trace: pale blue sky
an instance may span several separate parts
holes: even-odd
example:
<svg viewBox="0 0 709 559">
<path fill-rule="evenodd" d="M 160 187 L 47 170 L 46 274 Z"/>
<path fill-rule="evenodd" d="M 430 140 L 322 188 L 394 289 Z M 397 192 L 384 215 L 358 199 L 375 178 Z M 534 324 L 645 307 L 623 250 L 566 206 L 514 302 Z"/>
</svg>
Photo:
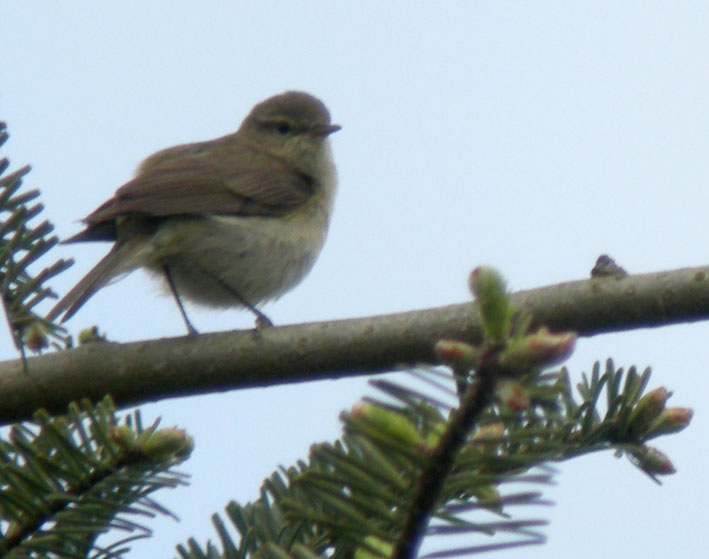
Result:
<svg viewBox="0 0 709 559">
<path fill-rule="evenodd" d="M 304 89 L 322 98 L 343 130 L 332 137 L 341 185 L 328 243 L 312 274 L 296 290 L 264 309 L 279 324 L 386 313 L 464 301 L 468 270 L 483 263 L 499 267 L 515 290 L 586 277 L 598 254 L 607 253 L 635 273 L 706 264 L 709 163 L 709 5 L 701 2 L 386 2 L 257 2 L 4 3 L 0 11 L 0 118 L 7 121 L 11 137 L 3 151 L 14 167 L 34 165 L 26 186 L 41 188 L 47 211 L 61 237 L 78 231 L 78 221 L 126 181 L 142 158 L 163 147 L 231 133 L 254 103 L 287 89 Z M 628 463 L 607 453 L 565 464 L 549 496 L 558 502 L 554 509 L 524 510 L 524 515 L 550 518 L 547 545 L 492 554 L 499 558 L 707 556 L 702 510 L 709 492 L 706 403 L 709 399 L 707 323 L 582 340 L 569 364 L 574 375 L 611 355 L 619 365 L 653 366 L 653 383 L 676 391 L 671 404 L 696 408 L 693 426 L 678 436 L 657 441 L 679 470 L 659 488 Z M 308 443 L 338 436 L 338 412 L 351 406 L 365 390 L 364 378 L 174 400 L 144 407 L 144 416 L 187 428 L 197 438 L 196 452 L 183 469 L 193 474 L 192 487 L 158 495 L 183 521 L 159 520 L 154 539 L 136 545 L 131 557 L 172 557 L 174 545 L 193 535 L 201 541 L 214 536 L 208 517 L 233 498 L 244 501 L 256 497 L 261 478 L 307 454 Z M 117 341 L 182 335 L 185 329 L 173 304 L 144 274 L 135 274 L 101 292 L 68 324 L 73 332 L 95 323 Z M 68 246 L 56 251 L 78 261 L 54 287 L 64 292 L 104 254 L 108 246 Z M 218 313 L 191 308 L 192 320 L 203 331 L 250 327 L 252 317 L 237 311 Z M 8 341 L 3 342 L 3 359 L 15 357 Z"/>
</svg>

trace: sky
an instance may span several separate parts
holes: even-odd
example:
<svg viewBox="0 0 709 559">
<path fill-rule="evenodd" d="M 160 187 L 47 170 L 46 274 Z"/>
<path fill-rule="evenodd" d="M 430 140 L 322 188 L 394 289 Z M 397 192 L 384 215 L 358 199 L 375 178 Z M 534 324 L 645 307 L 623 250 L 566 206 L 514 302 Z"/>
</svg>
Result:
<svg viewBox="0 0 709 559">
<path fill-rule="evenodd" d="M 79 231 L 79 221 L 129 179 L 140 161 L 158 149 L 232 133 L 255 102 L 289 89 L 305 90 L 321 98 L 342 130 L 331 138 L 339 175 L 339 193 L 327 243 L 313 271 L 299 287 L 263 309 L 277 325 L 391 313 L 467 301 L 466 275 L 482 263 L 498 267 L 515 290 L 586 278 L 598 255 L 606 253 L 633 274 L 706 264 L 709 163 L 709 5 L 702 2 L 445 2 L 258 2 L 5 2 L 0 9 L 0 119 L 7 121 L 11 138 L 1 150 L 13 169 L 32 164 L 25 186 L 41 189 L 46 213 L 61 238 Z M 670 405 L 695 408 L 693 425 L 679 435 L 654 441 L 679 470 L 659 487 L 626 461 L 608 452 L 560 464 L 556 487 L 545 492 L 557 505 L 521 514 L 550 519 L 545 545 L 490 554 L 500 559 L 707 556 L 703 510 L 709 490 L 707 432 L 709 325 L 702 323 L 584 338 L 567 364 L 576 379 L 596 361 L 612 357 L 619 366 L 653 367 L 652 387 L 663 385 L 674 392 Z M 146 423 L 161 415 L 163 424 L 184 426 L 197 440 L 193 456 L 181 469 L 192 474 L 192 486 L 156 496 L 182 520 L 157 519 L 154 538 L 135 545 L 130 557 L 172 557 L 174 546 L 192 536 L 203 542 L 215 536 L 208 517 L 232 499 L 244 502 L 257 498 L 260 482 L 276 468 L 306 456 L 311 442 L 335 439 L 341 433 L 337 415 L 370 390 L 364 377 L 169 400 L 141 407 Z M 71 333 L 96 323 L 115 342 L 184 335 L 184 327 L 174 303 L 142 272 L 101 290 L 68 324 Z M 109 250 L 106 244 L 61 246 L 54 255 L 75 258 L 77 263 L 51 285 L 63 294 Z M 188 307 L 193 324 L 202 332 L 252 327 L 252 316 L 238 310 L 218 312 Z M 7 333 L 0 340 L 0 359 L 16 357 Z"/>
</svg>

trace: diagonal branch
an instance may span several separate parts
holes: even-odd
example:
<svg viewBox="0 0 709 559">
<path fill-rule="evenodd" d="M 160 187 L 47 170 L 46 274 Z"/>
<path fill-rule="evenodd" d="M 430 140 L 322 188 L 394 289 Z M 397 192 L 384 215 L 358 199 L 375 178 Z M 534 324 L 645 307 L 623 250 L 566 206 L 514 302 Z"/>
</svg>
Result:
<svg viewBox="0 0 709 559">
<path fill-rule="evenodd" d="M 259 386 L 377 373 L 392 370 L 402 365 L 436 362 L 432 345 L 441 338 L 459 339 L 474 343 L 481 340 L 480 322 L 470 302 L 431 309 L 356 319 L 268 328 L 260 331 L 248 330 L 120 344 L 94 342 L 73 349 L 29 359 L 27 374 L 18 360 L 0 363 L 0 423 L 28 419 L 40 406 L 56 413 L 66 409 L 67 403 L 87 396 L 96 402 L 108 393 L 112 394 L 118 405 L 127 406 L 165 398 Z M 582 336 L 709 319 L 709 266 L 649 274 L 629 276 L 623 279 L 605 278 L 571 282 L 516 293 L 512 296 L 513 304 L 530 310 L 537 324 L 543 324 L 554 330 L 573 330 Z"/>
<path fill-rule="evenodd" d="M 477 369 L 474 381 L 469 384 L 461 399 L 461 405 L 452 414 L 448 426 L 439 443 L 430 456 L 426 467 L 421 474 L 413 492 L 413 501 L 406 519 L 406 523 L 392 555 L 392 559 L 409 559 L 416 557 L 433 509 L 434 510 L 447 477 L 450 473 L 458 453 L 483 412 L 492 399 L 495 389 L 499 364 L 497 360 L 501 347 L 492 347 L 483 356 Z"/>
</svg>

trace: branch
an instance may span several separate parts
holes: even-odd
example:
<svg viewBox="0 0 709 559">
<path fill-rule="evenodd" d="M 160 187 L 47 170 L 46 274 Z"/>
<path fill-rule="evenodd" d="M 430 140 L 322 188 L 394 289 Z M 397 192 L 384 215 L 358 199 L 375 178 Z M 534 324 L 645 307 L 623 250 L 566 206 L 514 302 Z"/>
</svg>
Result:
<svg viewBox="0 0 709 559">
<path fill-rule="evenodd" d="M 476 379 L 469 384 L 461 400 L 461 404 L 451 415 L 448 427 L 443 434 L 439 443 L 433 451 L 414 488 L 412 501 L 405 525 L 392 554 L 392 559 L 409 559 L 416 557 L 432 513 L 461 448 L 483 412 L 490 402 L 494 393 L 498 374 L 499 364 L 498 359 L 501 347 L 496 347 L 487 351 L 476 371 Z"/>
<path fill-rule="evenodd" d="M 0 423 L 29 419 L 36 409 L 43 407 L 52 413 L 62 413 L 69 402 L 86 396 L 97 402 L 109 392 L 119 406 L 127 406 L 165 398 L 259 386 L 380 373 L 405 365 L 437 362 L 432 348 L 437 340 L 447 337 L 477 343 L 481 340 L 480 320 L 471 302 L 431 309 L 356 319 L 201 335 L 121 344 L 94 342 L 73 349 L 28 359 L 28 372 L 24 372 L 20 360 L 0 362 Z M 584 336 L 709 319 L 709 266 L 617 278 L 604 278 L 571 282 L 516 293 L 511 297 L 515 306 L 529 310 L 538 325 L 546 325 L 552 330 L 572 330 Z"/>
</svg>

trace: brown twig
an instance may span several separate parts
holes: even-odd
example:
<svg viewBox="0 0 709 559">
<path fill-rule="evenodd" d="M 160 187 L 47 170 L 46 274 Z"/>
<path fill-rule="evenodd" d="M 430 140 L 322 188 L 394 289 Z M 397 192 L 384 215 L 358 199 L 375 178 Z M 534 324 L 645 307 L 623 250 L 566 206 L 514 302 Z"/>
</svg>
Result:
<svg viewBox="0 0 709 559">
<path fill-rule="evenodd" d="M 438 444 L 431 454 L 413 492 L 413 501 L 403 530 L 392 555 L 392 559 L 411 559 L 416 556 L 421 541 L 425 533 L 425 529 L 448 474 L 451 470 L 459 451 L 480 415 L 491 400 L 495 387 L 497 375 L 497 356 L 501 348 L 491 347 L 484 353 L 473 380 L 468 386 L 462 398 L 460 407 L 455 410 Z"/>
<path fill-rule="evenodd" d="M 458 339 L 474 343 L 481 342 L 480 323 L 472 302 L 438 308 L 365 318 L 212 334 L 120 344 L 94 342 L 71 350 L 28 359 L 29 371 L 25 373 L 19 360 L 0 362 L 0 423 L 29 419 L 40 406 L 55 414 L 65 411 L 68 403 L 86 397 L 96 401 L 111 393 L 118 405 L 127 406 L 172 397 L 286 383 L 378 373 L 394 369 L 401 365 L 437 362 L 432 348 L 438 339 Z M 512 304 L 529 310 L 538 325 L 544 324 L 554 331 L 571 330 L 582 336 L 709 319 L 709 266 L 651 274 L 577 281 L 517 293 L 512 296 Z"/>
</svg>

